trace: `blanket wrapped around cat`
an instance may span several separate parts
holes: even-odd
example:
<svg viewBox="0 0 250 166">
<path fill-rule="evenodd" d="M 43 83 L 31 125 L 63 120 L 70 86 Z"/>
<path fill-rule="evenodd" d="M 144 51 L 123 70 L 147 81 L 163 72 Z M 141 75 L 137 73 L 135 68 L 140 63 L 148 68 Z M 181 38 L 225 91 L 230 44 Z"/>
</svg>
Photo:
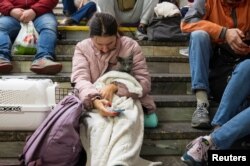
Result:
<svg viewBox="0 0 250 166">
<path fill-rule="evenodd" d="M 120 97 L 115 95 L 112 102 L 117 108 L 126 109 L 116 117 L 103 117 L 95 110 L 89 113 L 90 118 L 84 118 L 84 125 L 81 126 L 80 133 L 82 143 L 87 153 L 87 166 L 109 166 L 113 165 L 132 166 L 147 166 L 162 165 L 162 162 L 153 162 L 140 158 L 140 152 L 143 141 L 144 129 L 144 118 L 142 107 L 139 100 L 133 100 L 132 98 Z M 107 84 L 114 81 L 119 82 L 125 84 L 130 92 L 136 93 L 141 96 L 142 92 L 142 88 L 135 78 L 129 74 L 124 72 L 114 71 L 110 71 L 98 79 L 94 84 L 97 88 L 101 88 Z"/>
</svg>

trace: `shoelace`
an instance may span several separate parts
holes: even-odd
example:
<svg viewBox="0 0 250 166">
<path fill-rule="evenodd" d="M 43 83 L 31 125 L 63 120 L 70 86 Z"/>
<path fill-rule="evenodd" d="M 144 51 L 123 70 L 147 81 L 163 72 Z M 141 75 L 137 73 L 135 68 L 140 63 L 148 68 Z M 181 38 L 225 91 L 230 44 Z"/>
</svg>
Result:
<svg viewBox="0 0 250 166">
<path fill-rule="evenodd" d="M 197 106 L 197 108 L 196 113 L 197 111 L 198 117 L 203 117 L 204 116 L 203 112 L 204 113 L 208 114 L 207 108 L 205 107 L 207 107 L 206 103 L 204 103 Z"/>
<path fill-rule="evenodd" d="M 206 162 L 208 158 L 207 150 L 209 149 L 209 146 L 207 145 L 203 142 L 202 141 L 202 136 L 199 137 L 190 143 L 188 144 L 186 148 L 189 150 L 190 149 L 195 145 L 198 144 L 198 149 L 195 150 L 198 152 L 199 156 L 199 158 L 204 159 Z"/>
</svg>

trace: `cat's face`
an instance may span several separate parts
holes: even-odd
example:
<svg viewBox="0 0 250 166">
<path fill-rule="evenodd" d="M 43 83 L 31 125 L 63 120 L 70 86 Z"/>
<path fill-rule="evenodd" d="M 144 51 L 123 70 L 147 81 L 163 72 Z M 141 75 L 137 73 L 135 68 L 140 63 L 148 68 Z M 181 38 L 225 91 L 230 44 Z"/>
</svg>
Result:
<svg viewBox="0 0 250 166">
<path fill-rule="evenodd" d="M 133 65 L 133 55 L 129 55 L 128 57 L 117 57 L 117 64 L 115 70 L 121 71 L 123 72 L 130 73 L 132 69 Z"/>
</svg>

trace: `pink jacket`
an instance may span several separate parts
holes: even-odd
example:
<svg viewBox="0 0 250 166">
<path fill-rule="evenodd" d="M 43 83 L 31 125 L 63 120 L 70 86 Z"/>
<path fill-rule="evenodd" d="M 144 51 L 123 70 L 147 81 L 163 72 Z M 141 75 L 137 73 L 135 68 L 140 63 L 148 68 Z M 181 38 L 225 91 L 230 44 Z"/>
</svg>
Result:
<svg viewBox="0 0 250 166">
<path fill-rule="evenodd" d="M 93 108 L 91 99 L 99 94 L 98 90 L 92 84 L 102 75 L 106 72 L 108 68 L 109 68 L 117 63 L 117 56 L 123 57 L 128 56 L 132 54 L 133 56 L 133 61 L 132 74 L 138 81 L 141 85 L 143 89 L 143 97 L 149 93 L 151 89 L 151 79 L 148 70 L 145 58 L 140 47 L 137 42 L 130 38 L 125 36 L 117 38 L 116 48 L 110 52 L 105 54 L 101 54 L 101 52 L 97 50 L 94 46 L 91 38 L 83 40 L 77 44 L 75 50 L 73 58 L 72 69 L 71 81 L 76 83 L 76 87 L 79 91 L 80 99 L 83 101 L 85 108 L 89 109 Z M 126 95 L 126 96 L 130 95 L 127 89 L 124 85 L 120 84 L 119 83 L 117 95 L 122 96 Z"/>
</svg>

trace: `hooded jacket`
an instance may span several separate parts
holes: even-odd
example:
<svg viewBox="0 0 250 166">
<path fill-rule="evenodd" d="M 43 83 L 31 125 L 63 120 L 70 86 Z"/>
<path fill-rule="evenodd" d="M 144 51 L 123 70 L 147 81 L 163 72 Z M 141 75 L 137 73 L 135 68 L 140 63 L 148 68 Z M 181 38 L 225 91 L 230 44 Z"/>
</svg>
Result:
<svg viewBox="0 0 250 166">
<path fill-rule="evenodd" d="M 0 0 L 0 13 L 1 13 L 6 16 L 8 16 L 10 15 L 10 11 L 15 8 L 29 9 L 33 9 L 36 14 L 36 16 L 39 16 L 46 13 L 52 12 L 52 11 L 56 6 L 58 2 L 58 0 Z"/>
</svg>

